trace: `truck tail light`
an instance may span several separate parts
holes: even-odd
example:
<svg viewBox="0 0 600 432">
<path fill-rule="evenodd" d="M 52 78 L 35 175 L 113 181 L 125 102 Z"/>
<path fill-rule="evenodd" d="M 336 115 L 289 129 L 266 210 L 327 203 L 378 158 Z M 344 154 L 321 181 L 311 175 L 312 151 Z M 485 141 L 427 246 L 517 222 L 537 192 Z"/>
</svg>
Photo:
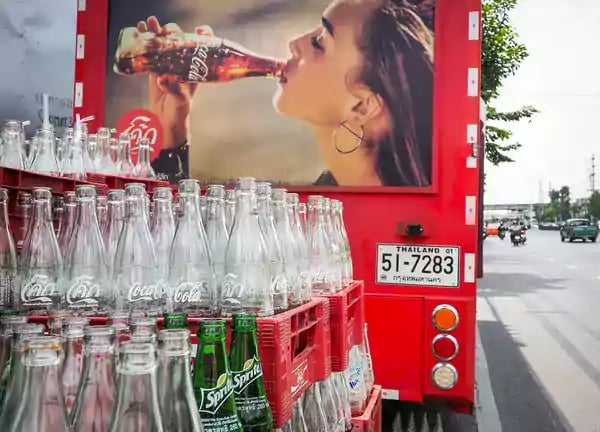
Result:
<svg viewBox="0 0 600 432">
<path fill-rule="evenodd" d="M 457 326 L 459 322 L 459 316 L 457 310 L 452 306 L 447 304 L 437 305 L 432 314 L 432 319 L 434 327 L 439 330 L 445 332 L 454 330 Z"/>
<path fill-rule="evenodd" d="M 456 385 L 458 378 L 458 373 L 455 367 L 450 364 L 446 363 L 437 363 L 433 368 L 431 374 L 432 383 L 442 390 L 451 390 Z"/>
<path fill-rule="evenodd" d="M 444 361 L 449 361 L 455 358 L 458 352 L 458 348 L 459 348 L 457 340 L 452 335 L 444 334 L 439 334 L 433 339 L 432 344 L 432 349 L 433 353 L 439 360 Z"/>
</svg>

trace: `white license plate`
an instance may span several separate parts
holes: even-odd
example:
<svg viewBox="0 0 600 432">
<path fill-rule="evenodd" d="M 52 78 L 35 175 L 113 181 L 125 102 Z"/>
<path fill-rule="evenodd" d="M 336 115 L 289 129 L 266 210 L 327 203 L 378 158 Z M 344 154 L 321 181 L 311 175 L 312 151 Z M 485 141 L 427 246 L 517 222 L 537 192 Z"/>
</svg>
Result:
<svg viewBox="0 0 600 432">
<path fill-rule="evenodd" d="M 455 246 L 441 246 L 394 244 L 377 244 L 377 283 L 399 285 L 417 285 L 443 287 L 459 287 L 459 264 L 460 248 Z"/>
</svg>

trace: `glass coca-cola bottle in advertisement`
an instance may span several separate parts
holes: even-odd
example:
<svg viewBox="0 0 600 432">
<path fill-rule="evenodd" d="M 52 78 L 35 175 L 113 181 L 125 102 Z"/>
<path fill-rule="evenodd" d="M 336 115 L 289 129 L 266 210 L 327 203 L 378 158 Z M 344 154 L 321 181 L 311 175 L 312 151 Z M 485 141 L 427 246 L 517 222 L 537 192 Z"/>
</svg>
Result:
<svg viewBox="0 0 600 432">
<path fill-rule="evenodd" d="M 149 32 L 140 32 L 135 26 L 121 30 L 115 57 L 114 71 L 120 74 L 127 75 L 146 73 L 167 74 L 176 76 L 183 82 L 224 82 L 247 77 L 269 77 L 283 80 L 283 70 L 286 62 L 257 54 L 234 42 L 214 36 L 184 33 L 157 34 Z"/>
<path fill-rule="evenodd" d="M 144 185 L 139 183 L 128 183 L 126 187 L 126 214 L 124 226 L 116 249 L 113 273 L 113 281 L 116 291 L 115 310 L 141 311 L 151 315 L 159 314 L 162 307 L 164 282 L 159 279 L 158 264 L 148 224 L 145 208 L 146 191 Z"/>
<path fill-rule="evenodd" d="M 33 188 L 34 205 L 33 218 L 23 245 L 19 267 L 20 271 L 18 287 L 17 306 L 24 311 L 34 311 L 44 313 L 57 309 L 60 301 L 59 280 L 62 269 L 62 258 L 53 226 L 51 216 L 51 192 L 49 188 Z"/>
<path fill-rule="evenodd" d="M 0 188 L 0 310 L 10 309 L 14 307 L 15 282 L 17 267 L 16 254 L 14 241 L 10 230 L 8 214 L 8 190 L 4 188 Z"/>
<path fill-rule="evenodd" d="M 108 305 L 113 296 L 108 290 L 107 277 L 107 268 L 105 258 L 105 250 L 97 218 L 95 205 L 96 191 L 93 186 L 85 185 L 78 185 L 76 189 L 77 203 L 77 218 L 64 258 L 64 268 L 61 291 L 63 295 L 61 301 L 62 310 L 69 310 L 82 314 L 105 315 L 108 309 Z"/>
</svg>

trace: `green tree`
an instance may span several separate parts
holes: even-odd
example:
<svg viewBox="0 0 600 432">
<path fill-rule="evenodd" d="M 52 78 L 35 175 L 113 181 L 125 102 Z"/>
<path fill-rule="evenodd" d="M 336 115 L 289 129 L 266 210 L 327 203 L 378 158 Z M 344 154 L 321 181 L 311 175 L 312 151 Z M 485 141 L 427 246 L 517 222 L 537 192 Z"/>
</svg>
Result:
<svg viewBox="0 0 600 432">
<path fill-rule="evenodd" d="M 596 191 L 594 191 L 591 195 L 588 204 L 588 210 L 590 215 L 597 219 L 600 219 L 600 192 Z"/>
<path fill-rule="evenodd" d="M 525 119 L 531 119 L 537 111 L 533 106 L 524 106 L 514 111 L 500 112 L 494 106 L 495 99 L 499 96 L 502 85 L 505 79 L 515 74 L 521 64 L 529 55 L 526 46 L 519 42 L 517 32 L 511 25 L 509 19 L 510 13 L 517 4 L 517 0 L 483 0 L 482 9 L 482 69 L 481 96 L 487 107 L 487 119 L 485 131 L 486 158 L 495 165 L 504 162 L 514 162 L 506 153 L 522 147 L 520 143 L 511 141 L 513 133 L 507 128 L 507 124 Z"/>
</svg>

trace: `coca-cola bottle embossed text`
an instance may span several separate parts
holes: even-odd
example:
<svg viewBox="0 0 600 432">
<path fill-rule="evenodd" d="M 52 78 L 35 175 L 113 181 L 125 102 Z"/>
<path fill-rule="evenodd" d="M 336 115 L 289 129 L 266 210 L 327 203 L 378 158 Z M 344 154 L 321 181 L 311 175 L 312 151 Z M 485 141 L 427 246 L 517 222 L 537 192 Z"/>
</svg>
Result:
<svg viewBox="0 0 600 432">
<path fill-rule="evenodd" d="M 144 73 L 168 74 L 178 76 L 182 82 L 224 82 L 242 78 L 262 76 L 283 80 L 283 70 L 285 62 L 256 54 L 234 42 L 214 36 L 185 33 L 157 34 L 149 32 L 141 32 L 136 28 L 130 27 L 122 30 L 119 36 L 114 65 L 115 72 L 125 75 Z"/>
</svg>

